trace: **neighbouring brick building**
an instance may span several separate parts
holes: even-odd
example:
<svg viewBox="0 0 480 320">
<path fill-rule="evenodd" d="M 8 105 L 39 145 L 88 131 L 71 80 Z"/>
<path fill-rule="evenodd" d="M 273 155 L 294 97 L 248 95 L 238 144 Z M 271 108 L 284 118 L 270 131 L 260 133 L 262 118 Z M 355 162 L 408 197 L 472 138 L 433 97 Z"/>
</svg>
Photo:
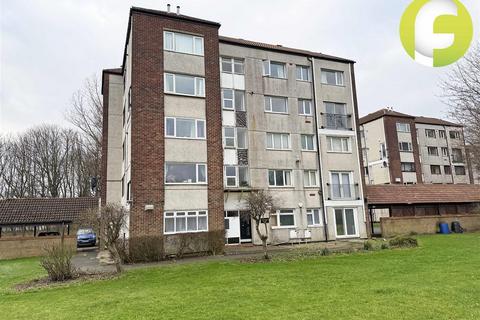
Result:
<svg viewBox="0 0 480 320">
<path fill-rule="evenodd" d="M 246 209 L 245 198 L 250 190 L 267 189 L 278 201 L 279 209 L 270 222 L 270 241 L 274 243 L 288 242 L 293 238 L 304 238 L 316 241 L 367 236 L 366 219 L 363 199 L 361 162 L 357 135 L 358 119 L 353 61 L 320 53 L 219 36 L 220 24 L 175 13 L 133 7 L 130 11 L 122 68 L 103 70 L 102 88 L 104 104 L 102 199 L 104 203 L 120 203 L 130 209 L 128 236 L 163 235 L 166 243 L 179 234 L 188 233 L 225 232 L 225 243 L 258 242 L 249 220 L 240 218 Z"/>
</svg>

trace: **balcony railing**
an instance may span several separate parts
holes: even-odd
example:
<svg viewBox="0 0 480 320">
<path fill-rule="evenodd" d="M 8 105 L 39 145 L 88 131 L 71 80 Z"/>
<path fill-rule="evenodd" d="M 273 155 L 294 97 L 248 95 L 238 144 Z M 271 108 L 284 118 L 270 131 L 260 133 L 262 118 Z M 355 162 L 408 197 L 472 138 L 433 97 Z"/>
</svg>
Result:
<svg viewBox="0 0 480 320">
<path fill-rule="evenodd" d="M 323 122 L 322 123 L 322 128 L 338 130 L 352 130 L 351 119 L 351 115 L 335 114 L 326 113 L 322 113 Z"/>
<path fill-rule="evenodd" d="M 327 187 L 328 193 L 328 200 L 360 200 L 359 190 L 359 186 L 358 183 L 354 184 L 333 184 L 327 183 L 328 189 Z"/>
</svg>

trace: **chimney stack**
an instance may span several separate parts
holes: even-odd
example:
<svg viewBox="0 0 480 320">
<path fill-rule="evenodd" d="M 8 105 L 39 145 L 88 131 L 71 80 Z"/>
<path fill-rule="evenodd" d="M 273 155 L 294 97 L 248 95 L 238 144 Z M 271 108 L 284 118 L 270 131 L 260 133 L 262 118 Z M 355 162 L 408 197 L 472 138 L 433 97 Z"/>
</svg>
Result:
<svg viewBox="0 0 480 320">
<path fill-rule="evenodd" d="M 180 15 L 180 6 L 175 7 L 177 8 L 177 10 L 176 14 L 179 15 Z"/>
<path fill-rule="evenodd" d="M 169 4 L 167 4 L 167 12 L 170 13 L 170 9 L 171 5 Z"/>
</svg>

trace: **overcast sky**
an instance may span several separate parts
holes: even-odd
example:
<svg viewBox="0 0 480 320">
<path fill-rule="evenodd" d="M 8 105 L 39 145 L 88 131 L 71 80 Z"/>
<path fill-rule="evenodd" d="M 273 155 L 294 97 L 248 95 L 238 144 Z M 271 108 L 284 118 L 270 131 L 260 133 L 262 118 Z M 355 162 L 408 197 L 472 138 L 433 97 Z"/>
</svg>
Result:
<svg viewBox="0 0 480 320">
<path fill-rule="evenodd" d="M 419 115 L 445 117 L 447 108 L 440 102 L 438 84 L 439 80 L 449 68 L 428 68 L 415 63 L 403 50 L 398 34 L 398 26 L 402 13 L 412 0 L 327 0 L 213 1 L 173 1 L 67 0 L 1 0 L 0 21 L 1 26 L 0 45 L 0 133 L 19 132 L 31 126 L 45 122 L 66 125 L 64 114 L 73 92 L 81 86 L 84 79 L 94 74 L 100 75 L 103 68 L 119 67 L 122 61 L 129 7 L 134 6 L 165 10 L 167 3 L 180 6 L 183 14 L 221 22 L 220 35 L 235 37 L 311 50 L 353 59 L 357 61 L 356 70 L 360 115 L 364 115 L 381 107 L 390 106 L 397 111 Z M 463 0 L 477 27 L 474 40 L 478 39 L 480 0 Z"/>
</svg>

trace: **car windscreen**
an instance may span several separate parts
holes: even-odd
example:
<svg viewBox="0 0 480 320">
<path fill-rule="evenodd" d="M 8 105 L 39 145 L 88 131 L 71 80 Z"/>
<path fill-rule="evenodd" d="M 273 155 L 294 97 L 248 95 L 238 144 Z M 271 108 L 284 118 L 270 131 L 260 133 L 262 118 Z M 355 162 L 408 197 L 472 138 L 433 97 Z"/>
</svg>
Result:
<svg viewBox="0 0 480 320">
<path fill-rule="evenodd" d="M 79 229 L 77 232 L 78 235 L 85 234 L 89 234 L 93 233 L 93 230 L 91 229 Z"/>
</svg>

